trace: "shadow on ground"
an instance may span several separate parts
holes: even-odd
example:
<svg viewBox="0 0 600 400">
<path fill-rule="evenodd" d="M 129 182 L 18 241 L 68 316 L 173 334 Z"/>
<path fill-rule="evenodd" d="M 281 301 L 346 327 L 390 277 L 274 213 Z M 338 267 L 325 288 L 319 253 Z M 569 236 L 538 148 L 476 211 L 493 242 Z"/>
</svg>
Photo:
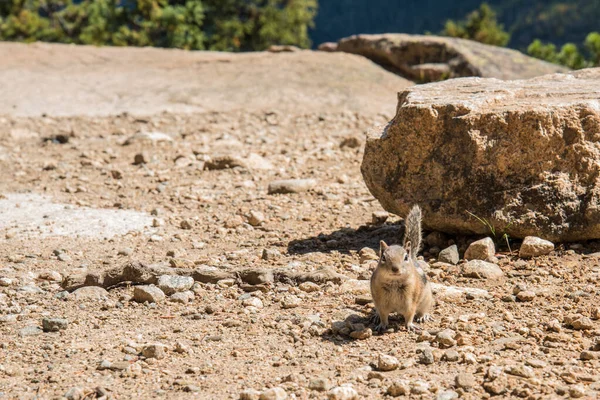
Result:
<svg viewBox="0 0 600 400">
<path fill-rule="evenodd" d="M 328 234 L 322 233 L 316 236 L 303 239 L 298 239 L 290 241 L 287 249 L 289 254 L 304 254 L 316 252 L 328 253 L 334 251 L 347 254 L 351 251 L 358 251 L 364 247 L 369 247 L 374 249 L 378 249 L 380 240 L 384 240 L 388 244 L 395 244 L 399 243 L 404 233 L 404 227 L 403 223 L 397 223 L 372 226 L 361 226 L 357 229 L 349 228 L 343 228 Z"/>
</svg>

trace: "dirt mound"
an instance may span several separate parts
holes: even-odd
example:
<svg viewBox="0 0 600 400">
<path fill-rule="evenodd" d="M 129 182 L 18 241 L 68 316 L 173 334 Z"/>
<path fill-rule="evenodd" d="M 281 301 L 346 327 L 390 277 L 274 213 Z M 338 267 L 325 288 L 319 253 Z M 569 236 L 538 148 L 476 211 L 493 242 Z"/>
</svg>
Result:
<svg viewBox="0 0 600 400">
<path fill-rule="evenodd" d="M 3 94 L 0 98 L 0 114 L 23 115 L 107 115 L 125 112 L 147 115 L 163 111 L 184 112 L 205 112 L 239 110 L 291 110 L 302 112 L 336 111 L 341 110 L 368 112 L 393 112 L 391 105 L 396 93 L 412 83 L 382 69 L 364 58 L 348 54 L 305 51 L 277 53 L 267 52 L 238 54 L 209 52 L 193 52 L 148 48 L 121 48 L 81 46 L 36 43 L 32 44 L 0 43 L 0 84 Z"/>
<path fill-rule="evenodd" d="M 450 78 L 478 76 L 505 79 L 524 79 L 556 72 L 567 72 L 566 68 L 529 57 L 515 50 L 482 44 L 474 41 L 444 37 L 402 34 L 383 34 L 379 35 L 356 35 L 340 40 L 337 45 L 338 51 L 362 55 L 378 63 L 387 67 L 410 80 L 421 82 L 431 82 Z"/>
<path fill-rule="evenodd" d="M 600 194 L 597 177 L 600 173 L 600 151 L 597 144 L 600 133 L 600 114 L 597 107 L 600 88 L 600 68 L 580 71 L 572 74 L 556 74 L 522 81 L 502 81 L 494 79 L 466 78 L 413 87 L 400 94 L 397 115 L 383 131 L 374 131 L 367 143 L 362 168 L 364 178 L 371 191 L 388 211 L 404 215 L 415 202 L 425 207 L 425 221 L 431 229 L 449 232 L 486 233 L 488 228 L 475 218 L 469 217 L 467 211 L 487 220 L 498 230 L 519 238 L 538 235 L 550 240 L 567 241 L 600 238 Z"/>
</svg>

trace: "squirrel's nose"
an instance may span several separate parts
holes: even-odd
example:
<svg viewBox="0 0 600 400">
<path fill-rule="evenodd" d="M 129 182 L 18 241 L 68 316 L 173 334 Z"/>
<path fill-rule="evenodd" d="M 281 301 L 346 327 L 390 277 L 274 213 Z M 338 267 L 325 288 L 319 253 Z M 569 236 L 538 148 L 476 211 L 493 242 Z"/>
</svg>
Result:
<svg viewBox="0 0 600 400">
<path fill-rule="evenodd" d="M 399 272 L 399 268 L 395 266 L 394 265 L 391 269 L 393 273 L 397 273 Z"/>
</svg>

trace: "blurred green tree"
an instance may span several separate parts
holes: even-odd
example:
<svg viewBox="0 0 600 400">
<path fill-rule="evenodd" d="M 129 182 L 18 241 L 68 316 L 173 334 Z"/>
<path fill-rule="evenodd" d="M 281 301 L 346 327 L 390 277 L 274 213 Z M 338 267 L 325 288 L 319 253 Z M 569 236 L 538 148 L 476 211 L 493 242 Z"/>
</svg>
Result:
<svg viewBox="0 0 600 400">
<path fill-rule="evenodd" d="M 510 39 L 510 34 L 504 30 L 504 26 L 498 23 L 496 14 L 492 8 L 486 3 L 482 3 L 478 9 L 467 15 L 466 20 L 457 22 L 452 20 L 446 21 L 445 26 L 441 34 L 445 36 L 455 37 L 473 40 L 487 44 L 499 46 L 506 46 Z"/>
<path fill-rule="evenodd" d="M 317 0 L 86 0 L 76 3 L 71 0 L 0 0 L 0 40 L 27 41 L 42 41 L 98 45 L 171 47 L 196 50 L 203 49 L 230 51 L 264 50 L 273 44 L 286 44 L 310 47 L 308 29 L 312 27 L 317 8 Z"/>
</svg>

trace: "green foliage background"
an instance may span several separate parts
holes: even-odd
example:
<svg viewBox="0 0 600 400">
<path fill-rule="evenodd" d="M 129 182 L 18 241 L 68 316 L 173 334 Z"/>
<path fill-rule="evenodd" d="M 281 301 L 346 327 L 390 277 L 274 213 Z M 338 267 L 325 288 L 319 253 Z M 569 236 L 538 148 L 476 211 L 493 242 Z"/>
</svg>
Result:
<svg viewBox="0 0 600 400">
<path fill-rule="evenodd" d="M 85 0 L 77 2 L 70 0 L 0 0 L 0 40 L 37 41 L 84 44 L 126 46 L 153 46 L 200 50 L 239 51 L 262 50 L 273 44 L 286 44 L 307 47 L 311 45 L 308 30 L 313 24 L 317 8 L 317 0 Z"/>
</svg>

